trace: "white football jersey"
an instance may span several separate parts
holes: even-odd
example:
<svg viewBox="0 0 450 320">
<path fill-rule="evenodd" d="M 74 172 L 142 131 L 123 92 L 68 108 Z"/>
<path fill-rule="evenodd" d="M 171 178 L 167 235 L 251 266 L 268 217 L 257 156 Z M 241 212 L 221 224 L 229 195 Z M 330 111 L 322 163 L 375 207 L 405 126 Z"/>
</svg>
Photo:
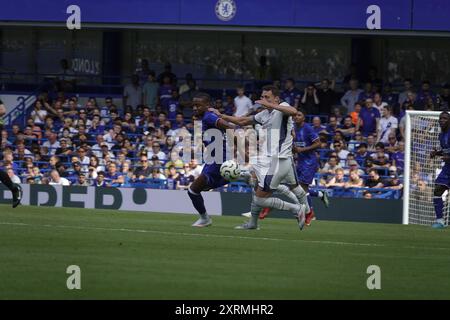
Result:
<svg viewBox="0 0 450 320">
<path fill-rule="evenodd" d="M 292 150 L 293 138 L 291 134 L 293 127 L 293 121 L 292 117 L 277 110 L 271 110 L 265 109 L 254 116 L 255 122 L 261 125 L 258 131 L 259 139 L 260 142 L 259 155 L 265 157 L 287 158 L 292 157 Z M 290 105 L 284 102 L 283 101 L 282 106 L 288 106 Z"/>
</svg>

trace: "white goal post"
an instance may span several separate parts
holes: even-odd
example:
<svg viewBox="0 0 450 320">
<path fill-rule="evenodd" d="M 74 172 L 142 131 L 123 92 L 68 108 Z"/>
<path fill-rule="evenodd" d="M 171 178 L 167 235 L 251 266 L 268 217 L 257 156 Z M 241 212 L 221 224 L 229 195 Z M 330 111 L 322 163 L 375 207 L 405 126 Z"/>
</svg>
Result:
<svg viewBox="0 0 450 320">
<path fill-rule="evenodd" d="M 442 161 L 439 156 L 431 160 L 430 153 L 434 148 L 440 150 L 440 146 L 438 137 L 440 132 L 438 120 L 441 112 L 437 111 L 406 111 L 405 138 L 404 188 L 403 199 L 403 224 L 408 224 L 431 225 L 435 219 L 435 215 L 433 203 L 433 198 L 434 182 L 442 167 Z M 445 198 L 444 217 L 446 224 L 448 225 L 449 208 L 447 200 L 448 191 L 442 196 Z"/>
</svg>

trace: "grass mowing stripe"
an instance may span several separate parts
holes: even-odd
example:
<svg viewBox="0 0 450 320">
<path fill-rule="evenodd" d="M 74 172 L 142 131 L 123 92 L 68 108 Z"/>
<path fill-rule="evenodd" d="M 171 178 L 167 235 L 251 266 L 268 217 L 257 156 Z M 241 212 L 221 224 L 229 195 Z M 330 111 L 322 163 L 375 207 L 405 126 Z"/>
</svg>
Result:
<svg viewBox="0 0 450 320">
<path fill-rule="evenodd" d="M 250 237 L 229 235 L 213 234 L 204 234 L 194 233 L 176 232 L 140 229 L 118 228 L 90 227 L 85 227 L 65 225 L 35 224 L 31 224 L 10 222 L 0 222 L 0 225 L 6 225 L 30 227 L 57 228 L 61 228 L 83 230 L 113 231 L 125 232 L 144 233 L 167 235 L 176 235 L 211 238 L 219 238 L 242 239 L 247 240 L 270 241 L 277 241 L 298 242 L 322 244 L 344 246 L 356 246 L 379 247 L 386 247 L 386 245 L 374 243 L 357 243 L 337 241 L 319 240 L 289 239 L 258 237 Z M 398 247 L 396 248 L 431 250 L 450 250 L 450 248 L 444 247 L 428 247 L 406 246 Z"/>
</svg>

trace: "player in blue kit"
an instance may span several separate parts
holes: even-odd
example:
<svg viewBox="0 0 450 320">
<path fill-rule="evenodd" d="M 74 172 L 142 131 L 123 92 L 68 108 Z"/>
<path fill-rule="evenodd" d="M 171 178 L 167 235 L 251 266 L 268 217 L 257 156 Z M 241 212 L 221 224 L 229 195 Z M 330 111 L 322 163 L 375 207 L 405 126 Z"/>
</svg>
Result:
<svg viewBox="0 0 450 320">
<path fill-rule="evenodd" d="M 450 188 L 450 114 L 445 111 L 440 114 L 439 119 L 439 124 L 441 128 L 441 132 L 439 135 L 439 139 L 441 150 L 433 150 L 430 155 L 432 159 L 437 156 L 440 156 L 445 163 L 444 167 L 438 177 L 436 178 L 435 183 L 433 202 L 436 216 L 436 220 L 432 227 L 437 229 L 441 229 L 445 227 L 443 216 L 443 210 L 444 204 L 442 198 L 443 193 Z"/>
<path fill-rule="evenodd" d="M 220 171 L 221 163 L 205 164 L 199 177 L 195 179 L 191 186 L 188 190 L 188 194 L 195 208 L 199 212 L 200 218 L 191 226 L 196 227 L 206 227 L 212 224 L 212 220 L 207 213 L 204 204 L 204 200 L 200 192 L 220 187 L 230 182 L 221 177 Z M 193 98 L 194 110 L 195 115 L 202 121 L 202 135 L 209 129 L 218 129 L 222 131 L 223 136 L 225 136 L 225 130 L 235 128 L 230 124 L 219 117 L 214 113 L 207 110 L 211 107 L 211 99 L 209 95 L 205 93 L 199 93 Z M 208 145 L 215 141 L 203 140 L 204 145 L 208 150 Z M 223 156 L 225 159 L 226 153 L 226 145 L 224 141 L 223 146 Z"/>
<path fill-rule="evenodd" d="M 311 221 L 315 216 L 312 205 L 311 196 L 319 196 L 328 208 L 328 198 L 327 194 L 321 191 L 309 191 L 309 186 L 313 181 L 315 175 L 319 167 L 319 161 L 315 150 L 320 148 L 320 140 L 317 134 L 312 127 L 312 126 L 305 122 L 305 115 L 303 111 L 298 111 L 294 118 L 295 127 L 293 132 L 295 133 L 293 150 L 297 155 L 297 173 L 299 182 L 301 186 L 307 194 L 308 203 L 311 211 L 306 216 L 305 224 L 310 225 Z"/>
</svg>

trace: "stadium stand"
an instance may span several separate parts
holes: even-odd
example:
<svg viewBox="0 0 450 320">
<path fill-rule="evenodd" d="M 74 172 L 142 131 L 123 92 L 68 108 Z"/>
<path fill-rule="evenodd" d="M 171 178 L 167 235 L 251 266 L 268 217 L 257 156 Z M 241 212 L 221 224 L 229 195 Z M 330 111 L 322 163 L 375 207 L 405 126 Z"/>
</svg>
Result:
<svg viewBox="0 0 450 320">
<path fill-rule="evenodd" d="M 5 128 L 3 132 L 3 158 L 1 167 L 6 169 L 15 180 L 24 183 L 49 184 L 63 184 L 66 179 L 73 185 L 140 187 L 160 189 L 185 189 L 199 173 L 201 167 L 194 162 L 184 163 L 180 155 L 178 136 L 181 130 L 193 131 L 192 97 L 200 90 L 190 74 L 182 81 L 176 82 L 177 76 L 168 71 L 158 76 L 150 71 L 151 77 L 141 83 L 142 75 L 137 75 L 132 82 L 120 88 L 124 95 L 117 94 L 119 89 L 115 87 L 111 95 L 93 87 L 66 86 L 57 80 L 49 78 L 27 97 L 37 99 L 28 109 L 22 103 L 5 117 Z M 404 114 L 406 109 L 429 110 L 448 110 L 448 85 L 443 86 L 441 95 L 434 92 L 427 81 L 423 81 L 417 92 L 409 86 L 411 81 L 407 78 L 404 90 L 393 91 L 391 83 L 381 87 L 379 83 L 366 82 L 363 87 L 353 78 L 340 86 L 349 89 L 336 92 L 334 83 L 325 79 L 319 85 L 297 80 L 305 87 L 303 91 L 298 87 L 282 87 L 284 100 L 288 100 L 296 89 L 299 100 L 289 102 L 308 111 L 306 119 L 320 136 L 321 146 L 317 153 L 321 166 L 316 174 L 313 188 L 324 191 L 335 197 L 397 199 L 402 196 Z M 214 104 L 222 113 L 233 114 L 236 89 L 220 88 L 203 89 L 214 98 Z M 247 96 L 254 102 L 262 85 L 268 82 L 254 81 L 244 83 Z M 232 182 L 222 189 L 228 192 L 250 192 L 251 188 L 244 182 Z M 371 123 L 371 110 L 377 113 L 381 124 Z M 56 182 L 51 173 L 54 169 L 65 179 Z M 72 92 L 63 91 L 68 87 Z"/>
</svg>

